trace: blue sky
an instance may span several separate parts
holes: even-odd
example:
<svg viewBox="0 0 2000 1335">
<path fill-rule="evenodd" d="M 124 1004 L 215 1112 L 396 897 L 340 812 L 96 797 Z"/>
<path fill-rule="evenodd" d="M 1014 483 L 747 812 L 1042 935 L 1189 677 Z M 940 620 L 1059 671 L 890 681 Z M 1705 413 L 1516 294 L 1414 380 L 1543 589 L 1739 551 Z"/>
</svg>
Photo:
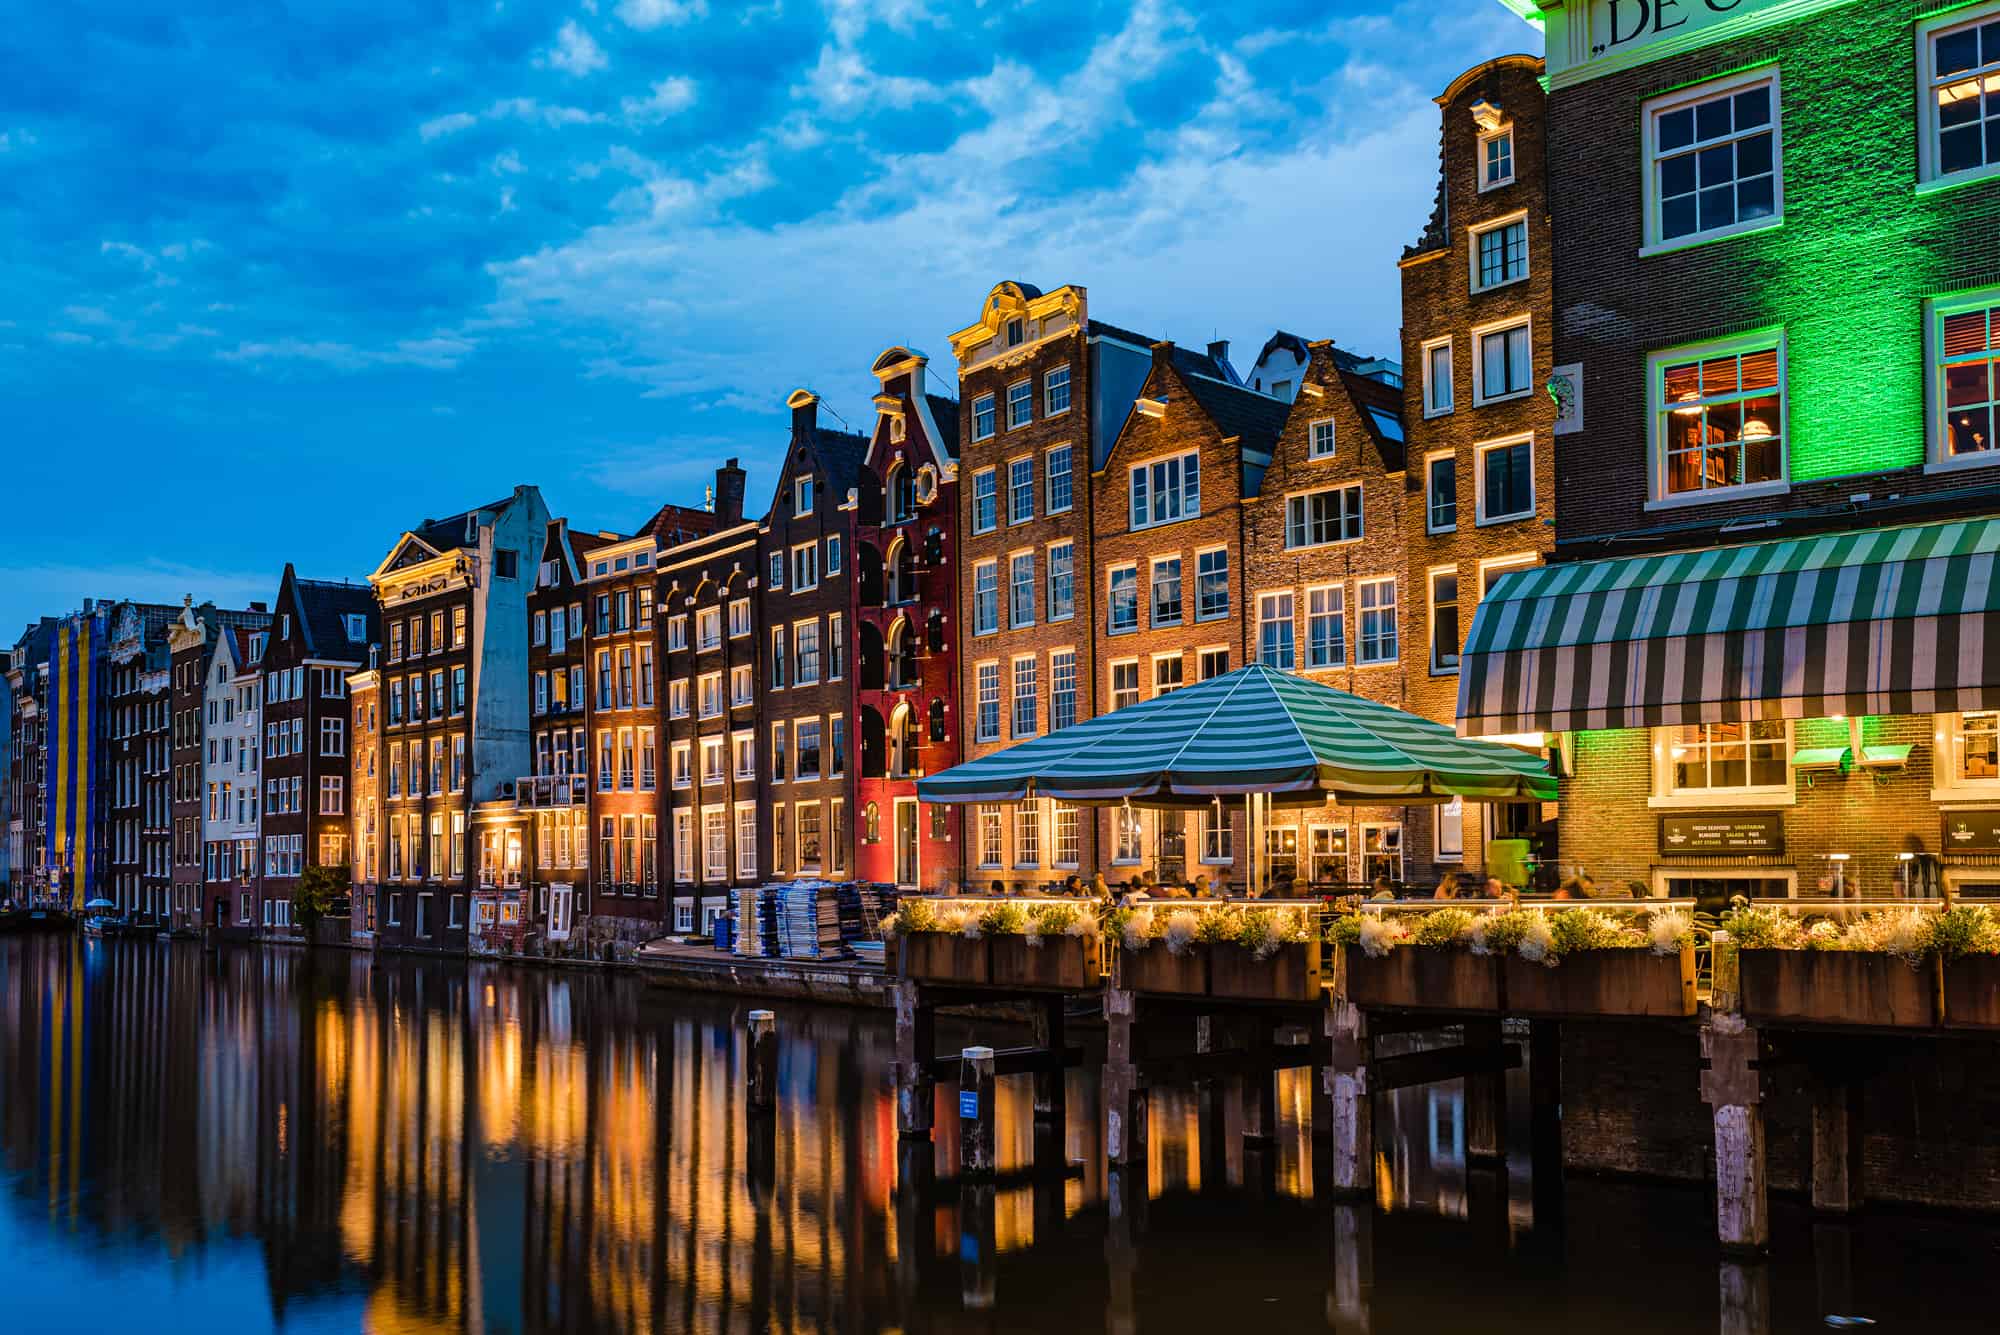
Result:
<svg viewBox="0 0 2000 1335">
<path fill-rule="evenodd" d="M 894 342 L 928 350 L 950 380 L 949 332 L 969 322 L 995 280 L 1084 283 L 1100 318 L 1190 344 L 1225 336 L 1244 362 L 1273 327 L 1393 354 L 1398 328 L 1396 257 L 1425 221 L 1435 186 L 1438 90 L 1463 67 L 1540 41 L 1494 0 L 1247 0 L 1229 5 L 935 0 L 567 0 L 560 4 L 261 5 L 99 0 L 85 8 L 23 6 L 0 31 L 0 439 L 12 540 L 0 554 L 0 636 L 89 596 L 269 598 L 288 558 L 309 576 L 362 578 L 404 527 L 533 484 L 581 526 L 629 529 L 665 499 L 696 503 L 716 462 L 741 455 L 760 507 L 784 443 L 783 396 L 805 383 L 850 423 L 866 421 L 874 354 Z"/>
</svg>

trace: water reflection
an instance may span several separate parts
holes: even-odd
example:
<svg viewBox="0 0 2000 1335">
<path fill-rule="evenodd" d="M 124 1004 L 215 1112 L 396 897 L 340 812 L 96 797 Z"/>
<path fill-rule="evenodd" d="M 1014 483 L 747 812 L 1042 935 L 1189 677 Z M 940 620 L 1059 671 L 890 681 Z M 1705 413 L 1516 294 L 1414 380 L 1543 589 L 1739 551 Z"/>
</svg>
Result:
<svg viewBox="0 0 2000 1335">
<path fill-rule="evenodd" d="M 0 939 L 0 1254 L 10 1258 L 10 1329 L 301 1329 L 397 1331 L 1217 1331 L 1251 1318 L 1264 1330 L 1754 1330 L 1810 1327 L 1838 1307 L 1875 1316 L 1885 1329 L 1989 1329 L 1976 1282 L 2000 1255 L 1993 1230 L 1965 1223 L 1884 1218 L 1815 1229 L 1781 1215 L 1779 1253 L 1768 1267 L 1719 1266 L 1703 1192 L 1571 1182 L 1554 1209 L 1523 1147 L 1494 1162 L 1472 1162 L 1460 1084 L 1396 1091 L 1378 1104 L 1378 1208 L 1334 1204 L 1315 1176 L 1310 1080 L 1295 1071 L 1280 1081 L 1271 1139 L 1246 1142 L 1242 1098 L 1229 1084 L 1154 1091 L 1146 1163 L 1123 1173 L 1105 1171 L 1094 1068 L 1068 1074 L 1066 1120 L 1037 1129 L 1028 1078 L 1001 1081 L 997 1185 L 959 1180 L 951 1086 L 940 1088 L 937 1146 L 898 1147 L 889 1077 L 892 1030 L 879 1014 L 780 1007 L 779 1110 L 769 1118 L 745 1113 L 743 1006 L 654 990 L 629 977 L 406 959 L 19 936 Z M 1509 1085 L 1510 1146 L 1526 1146 L 1526 1096 L 1518 1072 Z"/>
</svg>

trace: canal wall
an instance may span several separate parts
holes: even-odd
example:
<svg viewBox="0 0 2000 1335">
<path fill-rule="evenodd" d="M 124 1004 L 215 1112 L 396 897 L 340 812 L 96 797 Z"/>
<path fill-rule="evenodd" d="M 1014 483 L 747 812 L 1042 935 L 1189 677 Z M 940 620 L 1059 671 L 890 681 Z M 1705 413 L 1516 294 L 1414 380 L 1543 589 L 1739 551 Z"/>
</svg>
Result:
<svg viewBox="0 0 2000 1335">
<path fill-rule="evenodd" d="M 1862 1198 L 1867 1201 L 1992 1212 L 2000 1202 L 2000 1044 L 1975 1040 L 1883 1038 L 1843 1035 L 1815 1038 L 1780 1035 L 1773 1040 L 1775 1059 L 1762 1069 L 1769 1188 L 1778 1192 L 1805 1193 L 1810 1183 L 1812 1111 L 1816 1096 L 1830 1079 L 1851 1078 L 1860 1084 Z M 1701 1057 L 1696 1030 L 1631 1024 L 1565 1022 L 1562 1037 L 1562 1115 L 1565 1165 L 1572 1171 L 1690 1182 L 1713 1181 L 1713 1112 L 1699 1097 Z"/>
</svg>

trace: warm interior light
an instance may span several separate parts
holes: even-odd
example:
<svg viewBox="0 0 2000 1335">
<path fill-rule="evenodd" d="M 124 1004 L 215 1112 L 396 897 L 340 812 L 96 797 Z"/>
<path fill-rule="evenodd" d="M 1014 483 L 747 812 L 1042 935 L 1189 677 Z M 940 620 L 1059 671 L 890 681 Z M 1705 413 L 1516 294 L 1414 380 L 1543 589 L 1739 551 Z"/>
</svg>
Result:
<svg viewBox="0 0 2000 1335">
<path fill-rule="evenodd" d="M 1759 440 L 1768 439 L 1774 434 L 1769 425 L 1758 418 L 1751 418 L 1744 422 L 1742 429 L 1742 440 Z"/>
</svg>

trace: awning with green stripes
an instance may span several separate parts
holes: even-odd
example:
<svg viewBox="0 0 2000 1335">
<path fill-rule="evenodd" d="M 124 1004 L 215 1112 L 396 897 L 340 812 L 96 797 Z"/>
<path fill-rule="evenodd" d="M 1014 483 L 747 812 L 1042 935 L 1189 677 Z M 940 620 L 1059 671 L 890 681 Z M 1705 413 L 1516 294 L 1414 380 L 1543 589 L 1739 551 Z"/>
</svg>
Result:
<svg viewBox="0 0 2000 1335">
<path fill-rule="evenodd" d="M 1488 590 L 1473 620 L 1460 664 L 1459 729 L 1470 736 L 1669 725 L 1761 718 L 1949 712 L 2000 707 L 2000 520 L 1980 519 L 1857 531 L 1672 554 L 1558 564 L 1507 573 Z"/>
<path fill-rule="evenodd" d="M 1224 794 L 1273 793 L 1297 802 L 1443 801 L 1455 796 L 1484 800 L 1554 800 L 1557 785 L 1541 757 L 1513 746 L 1460 738 L 1451 728 L 1263 665 L 1252 665 L 1185 689 L 1115 711 L 918 780 L 919 797 L 930 802 L 999 802 L 1041 796 L 1082 803 L 1132 802 L 1144 806 L 1192 806 Z"/>
</svg>

